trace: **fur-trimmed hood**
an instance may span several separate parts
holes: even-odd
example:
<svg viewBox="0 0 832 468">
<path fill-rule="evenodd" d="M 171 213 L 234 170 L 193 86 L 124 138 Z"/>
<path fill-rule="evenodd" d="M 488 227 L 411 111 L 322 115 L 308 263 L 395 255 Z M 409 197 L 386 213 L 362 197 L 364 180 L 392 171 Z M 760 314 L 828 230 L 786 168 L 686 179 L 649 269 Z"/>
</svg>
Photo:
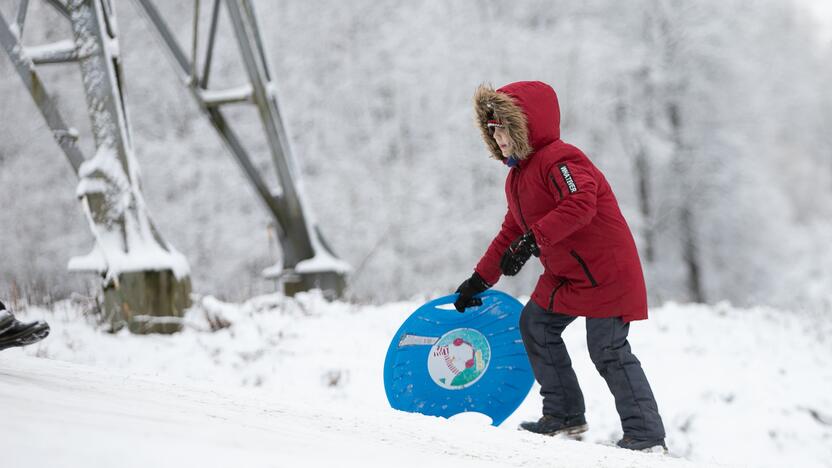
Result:
<svg viewBox="0 0 832 468">
<path fill-rule="evenodd" d="M 501 161 L 505 160 L 487 125 L 489 120 L 497 120 L 505 127 L 514 144 L 514 157 L 523 161 L 537 150 L 560 138 L 560 116 L 558 100 L 555 91 L 547 84 L 537 81 L 523 81 L 509 84 L 496 90 L 488 85 L 480 85 L 473 96 L 477 123 L 481 130 L 483 138 L 490 151 L 493 158 Z"/>
</svg>

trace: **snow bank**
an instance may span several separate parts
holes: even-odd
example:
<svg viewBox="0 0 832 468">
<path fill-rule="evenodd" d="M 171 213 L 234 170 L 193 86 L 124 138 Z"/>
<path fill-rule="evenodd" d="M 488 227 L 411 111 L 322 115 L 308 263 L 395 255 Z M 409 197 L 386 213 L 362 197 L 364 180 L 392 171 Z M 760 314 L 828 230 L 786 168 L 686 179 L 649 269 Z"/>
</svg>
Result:
<svg viewBox="0 0 832 468">
<path fill-rule="evenodd" d="M 543 466 L 596 467 L 600 466 L 687 467 L 692 464 L 659 455 L 627 452 L 618 449 L 543 438 L 526 433 L 502 431 L 461 421 L 453 422 L 383 409 L 375 410 L 285 398 L 271 393 L 179 384 L 159 379 L 139 377 L 123 372 L 40 359 L 0 356 L 0 401 L 4 402 L 4 429 L 0 447 L 7 446 L 3 460 L 3 467 L 82 466 L 86 468 L 109 467 L 263 467 L 410 467 L 441 466 L 470 467 Z"/>
<path fill-rule="evenodd" d="M 622 434 L 611 395 L 588 358 L 582 319 L 575 322 L 564 335 L 585 394 L 590 430 L 584 442 L 557 441 L 516 432 L 519 421 L 538 417 L 541 405 L 537 385 L 522 406 L 500 428 L 489 428 L 482 418 L 445 420 L 399 413 L 388 408 L 383 388 L 382 369 L 385 351 L 400 323 L 419 305 L 416 301 L 370 306 L 325 301 L 319 294 L 303 294 L 293 300 L 277 295 L 256 297 L 242 304 L 225 303 L 212 297 L 200 298 L 186 316 L 186 330 L 173 336 L 109 335 L 94 328 L 80 306 L 62 302 L 52 310 L 31 308 L 20 315 L 26 318 L 47 318 L 54 329 L 51 337 L 37 345 L 3 352 L 0 373 L 24 354 L 95 366 L 97 379 L 107 374 L 150 377 L 187 385 L 210 385 L 212 389 L 234 392 L 249 386 L 245 398 L 264 400 L 263 409 L 279 404 L 281 410 L 304 415 L 307 407 L 317 415 L 307 428 L 297 420 L 306 442 L 330 423 L 345 438 L 335 442 L 334 450 L 347 446 L 346 440 L 375 447 L 381 440 L 430 452 L 431 444 L 447 437 L 458 441 L 444 447 L 443 457 L 489 460 L 499 464 L 590 466 L 603 458 L 599 466 L 653 466 L 646 462 L 614 458 L 619 451 L 595 444 L 612 444 Z M 827 466 L 832 456 L 832 398 L 829 394 L 832 372 L 828 359 L 832 344 L 826 339 L 831 325 L 806 316 L 769 309 L 738 309 L 725 305 L 714 306 L 671 304 L 651 311 L 651 320 L 632 324 L 630 340 L 651 381 L 665 422 L 671 454 L 699 463 L 754 466 Z M 273 444 L 285 441 L 290 428 L 281 428 Z M 382 455 L 378 466 L 392 462 Z M 581 453 L 577 459 L 556 459 Z M 410 452 L 396 462 L 409 461 Z M 31 364 L 20 364 L 21 373 Z M 259 420 L 256 424 L 278 424 Z"/>
</svg>

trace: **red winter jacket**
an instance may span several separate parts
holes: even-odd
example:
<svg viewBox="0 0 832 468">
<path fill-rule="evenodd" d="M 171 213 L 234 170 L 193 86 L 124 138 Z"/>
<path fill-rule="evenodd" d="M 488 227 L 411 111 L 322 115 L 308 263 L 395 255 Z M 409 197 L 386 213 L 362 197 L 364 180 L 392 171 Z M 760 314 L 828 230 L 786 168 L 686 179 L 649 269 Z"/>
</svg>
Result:
<svg viewBox="0 0 832 468">
<path fill-rule="evenodd" d="M 611 188 L 604 176 L 579 149 L 560 140 L 560 112 L 556 94 L 551 87 L 541 82 L 517 82 L 500 88 L 495 92 L 509 96 L 522 111 L 527 121 L 528 156 L 508 171 L 505 187 L 508 210 L 500 230 L 474 270 L 489 284 L 495 284 L 500 278 L 500 259 L 510 243 L 526 231 L 532 230 L 540 249 L 540 260 L 544 268 L 531 298 L 536 304 L 548 310 L 567 315 L 599 318 L 620 316 L 626 322 L 648 318 L 645 283 L 636 245 Z"/>
</svg>

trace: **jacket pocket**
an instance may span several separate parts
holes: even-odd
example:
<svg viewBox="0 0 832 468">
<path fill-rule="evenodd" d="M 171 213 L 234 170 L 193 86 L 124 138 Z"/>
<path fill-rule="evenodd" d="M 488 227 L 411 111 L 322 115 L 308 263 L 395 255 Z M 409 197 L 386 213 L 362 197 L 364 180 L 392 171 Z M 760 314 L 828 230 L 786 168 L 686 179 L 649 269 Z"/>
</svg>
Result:
<svg viewBox="0 0 832 468">
<path fill-rule="evenodd" d="M 592 287 L 596 287 L 598 284 L 588 267 L 586 263 L 574 249 L 570 251 L 570 253 L 580 265 L 583 270 L 585 275 L 590 282 Z"/>
<path fill-rule="evenodd" d="M 563 200 L 563 193 L 556 180 L 554 176 L 550 173 L 549 178 L 557 191 L 559 196 L 559 200 Z"/>
<path fill-rule="evenodd" d="M 566 280 L 561 280 L 553 289 L 550 295 L 548 307 L 548 312 L 553 312 L 554 300 L 555 295 L 558 290 L 566 283 Z"/>
</svg>

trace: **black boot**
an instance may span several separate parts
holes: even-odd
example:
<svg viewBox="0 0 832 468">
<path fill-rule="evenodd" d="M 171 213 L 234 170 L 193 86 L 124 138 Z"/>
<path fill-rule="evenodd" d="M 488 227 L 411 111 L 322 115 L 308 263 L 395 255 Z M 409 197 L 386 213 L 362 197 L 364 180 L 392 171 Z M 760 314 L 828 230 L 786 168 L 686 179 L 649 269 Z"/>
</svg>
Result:
<svg viewBox="0 0 832 468">
<path fill-rule="evenodd" d="M 0 302 L 0 350 L 11 347 L 28 345 L 39 341 L 48 336 L 50 330 L 47 323 L 40 321 L 25 323 L 16 320 L 12 314 L 6 310 L 4 305 Z"/>
<path fill-rule="evenodd" d="M 588 427 L 584 415 L 573 416 L 564 418 L 551 415 L 544 415 L 537 421 L 528 421 L 520 424 L 520 429 L 539 434 L 552 436 L 561 434 L 568 435 L 577 435 L 587 431 Z"/>
<path fill-rule="evenodd" d="M 625 435 L 622 439 L 617 442 L 617 446 L 622 448 L 639 451 L 650 452 L 667 453 L 667 448 L 664 439 L 635 439 Z"/>
<path fill-rule="evenodd" d="M 11 327 L 15 320 L 14 316 L 9 311 L 5 310 L 4 305 L 0 301 L 0 336 L 7 329 Z"/>
</svg>

